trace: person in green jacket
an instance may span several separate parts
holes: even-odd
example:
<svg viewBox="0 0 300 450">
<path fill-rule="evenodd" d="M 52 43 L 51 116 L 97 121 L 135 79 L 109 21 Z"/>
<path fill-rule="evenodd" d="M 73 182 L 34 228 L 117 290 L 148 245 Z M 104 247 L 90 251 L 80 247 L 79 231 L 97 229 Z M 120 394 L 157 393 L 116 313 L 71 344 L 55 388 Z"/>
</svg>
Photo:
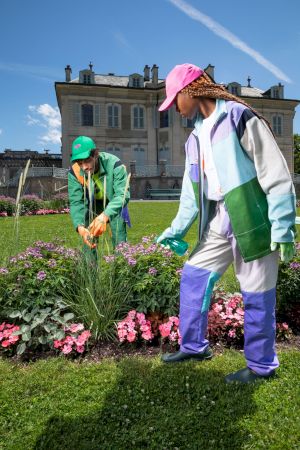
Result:
<svg viewBox="0 0 300 450">
<path fill-rule="evenodd" d="M 71 217 L 74 227 L 83 239 L 84 245 L 84 252 L 90 249 L 95 253 L 96 244 L 95 239 L 102 235 L 107 229 L 109 223 L 111 230 L 112 244 L 114 248 L 118 243 L 127 241 L 126 224 L 130 225 L 130 221 L 127 206 L 130 196 L 128 185 L 128 177 L 125 165 L 114 155 L 98 150 L 94 141 L 90 138 L 86 136 L 79 136 L 73 141 L 71 159 L 72 165 L 68 174 L 68 190 L 70 205 L 70 211 Z"/>
</svg>

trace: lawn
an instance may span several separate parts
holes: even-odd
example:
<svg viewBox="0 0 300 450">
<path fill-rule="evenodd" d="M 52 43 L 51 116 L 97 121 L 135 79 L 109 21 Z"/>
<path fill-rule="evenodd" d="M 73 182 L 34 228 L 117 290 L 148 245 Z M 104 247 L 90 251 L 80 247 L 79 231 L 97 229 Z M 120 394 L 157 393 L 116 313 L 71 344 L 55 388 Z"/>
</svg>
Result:
<svg viewBox="0 0 300 450">
<path fill-rule="evenodd" d="M 215 356 L 212 361 L 200 363 L 190 362 L 168 367 L 161 363 L 159 356 L 134 356 L 118 359 L 106 358 L 97 363 L 90 358 L 71 361 L 66 358 L 51 358 L 33 363 L 23 364 L 0 358 L 0 449 L 22 450 L 37 449 L 61 450 L 102 449 L 118 450 L 129 449 L 225 449 L 300 449 L 300 352 L 296 349 L 286 349 L 278 352 L 281 365 L 274 379 L 251 386 L 229 386 L 224 383 L 224 375 L 243 367 L 245 363 L 241 352 L 228 350 Z M 51 241 L 56 237 L 64 239 L 66 245 L 74 247 L 80 245 L 80 240 L 73 230 L 69 216 L 21 217 L 19 245 L 12 241 L 13 220 L 9 217 L 0 219 L 2 236 L 0 251 L 2 262 L 10 254 L 24 249 L 35 240 Z M 130 209 L 133 225 L 129 233 L 129 241 L 138 242 L 142 236 L 161 232 L 176 214 L 178 203 L 174 202 L 149 203 L 131 202 Z M 196 226 L 193 226 L 185 239 L 191 244 L 196 241 Z M 230 282 L 233 276 L 229 269 L 224 279 Z"/>
<path fill-rule="evenodd" d="M 0 448 L 16 450 L 43 449 L 56 450 L 85 449 L 89 450 L 153 449 L 231 449 L 299 449 L 300 435 L 300 378 L 299 374 L 300 352 L 290 350 L 280 353 L 281 366 L 275 379 L 250 386 L 227 386 L 223 380 L 224 375 L 244 366 L 243 356 L 238 352 L 227 351 L 208 362 L 198 363 L 190 362 L 172 366 L 164 366 L 157 357 L 136 357 L 124 358 L 119 361 L 107 359 L 98 363 L 81 361 L 71 362 L 61 358 L 41 361 L 24 366 L 18 366 L 6 361 L 0 361 L 1 380 L 0 401 Z"/>
</svg>

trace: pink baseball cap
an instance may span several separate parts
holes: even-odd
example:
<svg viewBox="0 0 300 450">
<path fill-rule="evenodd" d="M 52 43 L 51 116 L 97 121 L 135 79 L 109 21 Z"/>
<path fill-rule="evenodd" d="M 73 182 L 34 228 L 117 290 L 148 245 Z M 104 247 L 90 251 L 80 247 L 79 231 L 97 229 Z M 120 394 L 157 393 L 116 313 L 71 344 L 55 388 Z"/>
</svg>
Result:
<svg viewBox="0 0 300 450">
<path fill-rule="evenodd" d="M 185 64 L 177 65 L 173 68 L 167 76 L 165 81 L 166 89 L 166 98 L 162 104 L 159 108 L 159 111 L 164 111 L 171 107 L 178 93 L 185 87 L 193 81 L 198 78 L 202 75 L 204 71 L 200 68 L 192 64 L 186 63 Z"/>
</svg>

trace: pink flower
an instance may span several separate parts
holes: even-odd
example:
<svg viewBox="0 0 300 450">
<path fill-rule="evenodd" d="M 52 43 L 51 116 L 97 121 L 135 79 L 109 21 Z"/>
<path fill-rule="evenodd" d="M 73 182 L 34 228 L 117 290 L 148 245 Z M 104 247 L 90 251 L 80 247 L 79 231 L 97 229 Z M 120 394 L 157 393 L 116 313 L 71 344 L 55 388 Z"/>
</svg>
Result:
<svg viewBox="0 0 300 450">
<path fill-rule="evenodd" d="M 136 316 L 137 320 L 140 322 L 144 320 L 145 320 L 145 314 L 141 313 L 137 313 Z"/>
<path fill-rule="evenodd" d="M 151 329 L 148 329 L 148 330 L 142 333 L 142 338 L 149 341 L 150 340 L 153 338 L 153 332 L 152 334 Z"/>
<path fill-rule="evenodd" d="M 11 343 L 9 340 L 3 340 L 1 344 L 3 348 L 4 347 L 5 348 L 9 346 Z"/>
<path fill-rule="evenodd" d="M 80 345 L 76 347 L 76 351 L 79 353 L 83 353 L 84 351 L 84 346 L 80 346 Z"/>
<path fill-rule="evenodd" d="M 168 337 L 170 335 L 171 327 L 171 326 L 169 322 L 162 324 L 159 326 L 159 330 L 161 334 L 162 337 Z"/>
<path fill-rule="evenodd" d="M 173 322 L 174 325 L 179 326 L 179 318 L 175 316 L 171 316 L 170 318 L 169 316 L 169 321 Z"/>
<path fill-rule="evenodd" d="M 130 331 L 127 336 L 128 343 L 129 342 L 134 342 L 136 338 L 136 331 Z"/>
<path fill-rule="evenodd" d="M 236 337 L 236 331 L 233 329 L 229 330 L 229 334 L 228 332 L 229 337 L 234 338 Z"/>
<path fill-rule="evenodd" d="M 134 319 L 136 315 L 136 311 L 135 310 L 131 310 L 130 312 L 129 310 L 127 317 L 131 319 Z"/>
<path fill-rule="evenodd" d="M 63 345 L 62 341 L 58 340 L 54 340 L 54 348 L 59 348 Z"/>
<path fill-rule="evenodd" d="M 72 323 L 68 329 L 71 333 L 75 333 L 84 329 L 84 325 L 82 323 L 76 324 L 74 323 L 73 325 Z"/>
<path fill-rule="evenodd" d="M 62 352 L 65 354 L 69 354 L 72 350 L 72 346 L 70 345 L 64 345 L 62 349 Z"/>
</svg>

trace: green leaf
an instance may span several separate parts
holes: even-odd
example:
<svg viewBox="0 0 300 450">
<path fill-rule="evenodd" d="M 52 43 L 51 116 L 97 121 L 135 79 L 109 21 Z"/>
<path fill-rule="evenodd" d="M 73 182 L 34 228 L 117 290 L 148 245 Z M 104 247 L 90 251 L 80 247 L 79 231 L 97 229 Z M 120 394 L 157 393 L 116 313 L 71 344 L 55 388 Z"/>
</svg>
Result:
<svg viewBox="0 0 300 450">
<path fill-rule="evenodd" d="M 47 344 L 48 340 L 46 336 L 40 336 L 38 339 L 39 342 L 44 345 Z"/>
<path fill-rule="evenodd" d="M 25 332 L 27 333 L 23 333 L 22 336 L 22 340 L 27 342 L 29 341 L 31 337 L 31 333 L 29 332 Z"/>
<path fill-rule="evenodd" d="M 60 340 L 65 338 L 65 332 L 62 330 L 60 330 L 54 334 L 54 339 L 59 340 Z"/>
<path fill-rule="evenodd" d="M 17 330 L 13 332 L 12 335 L 15 336 L 23 334 L 22 333 L 22 331 L 21 330 Z"/>
<path fill-rule="evenodd" d="M 30 331 L 30 326 L 28 325 L 22 324 L 20 327 L 20 329 L 22 333 L 26 333 L 26 332 Z"/>
<path fill-rule="evenodd" d="M 20 355 L 26 350 L 26 344 L 24 343 L 22 343 L 18 345 L 17 350 L 17 354 Z"/>
<path fill-rule="evenodd" d="M 9 314 L 10 319 L 11 318 L 14 318 L 21 317 L 21 312 L 17 310 L 18 311 L 14 311 Z"/>
<path fill-rule="evenodd" d="M 74 318 L 74 314 L 72 313 L 66 313 L 65 315 L 64 313 L 64 317 L 63 315 L 65 321 L 68 321 Z"/>
<path fill-rule="evenodd" d="M 51 327 L 47 324 L 43 326 L 45 327 L 44 328 L 47 333 L 50 333 L 51 331 L 52 328 L 53 330 L 53 327 Z"/>
<path fill-rule="evenodd" d="M 30 322 L 32 318 L 32 315 L 29 313 L 28 313 L 24 315 L 23 318 L 26 322 Z"/>
</svg>

